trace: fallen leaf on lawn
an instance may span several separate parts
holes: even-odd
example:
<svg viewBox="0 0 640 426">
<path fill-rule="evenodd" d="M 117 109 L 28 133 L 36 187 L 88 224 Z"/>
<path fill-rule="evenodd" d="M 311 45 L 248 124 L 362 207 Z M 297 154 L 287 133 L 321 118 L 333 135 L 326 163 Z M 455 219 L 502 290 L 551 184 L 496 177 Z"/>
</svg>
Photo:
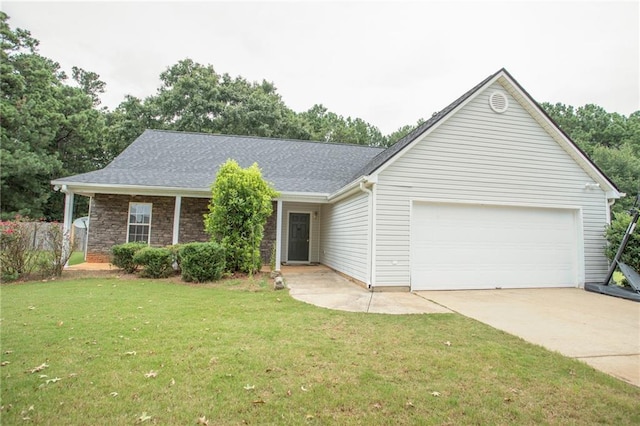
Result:
<svg viewBox="0 0 640 426">
<path fill-rule="evenodd" d="M 415 407 L 413 403 L 411 401 L 407 401 L 405 404 L 405 407 L 408 408 L 413 408 Z"/>
<path fill-rule="evenodd" d="M 281 299 L 279 298 L 275 299 L 278 301 L 276 302 L 281 302 Z"/>
<path fill-rule="evenodd" d="M 8 361 L 4 361 L 0 363 L 0 366 L 5 366 L 11 363 Z"/>
<path fill-rule="evenodd" d="M 305 418 L 307 421 L 310 420 L 314 419 L 314 416 L 309 414 L 307 414 Z"/>
<path fill-rule="evenodd" d="M 446 341 L 444 344 L 447 346 L 451 346 L 451 342 L 450 341 Z"/>
<path fill-rule="evenodd" d="M 29 370 L 28 371 L 33 374 L 34 373 L 39 372 L 48 367 L 49 365 L 45 363 L 42 364 Z"/>
<path fill-rule="evenodd" d="M 150 420 L 152 417 L 146 414 L 148 413 L 144 412 L 143 412 L 141 416 L 136 420 L 141 423 Z"/>
<path fill-rule="evenodd" d="M 374 405 L 373 403 L 373 407 L 377 409 L 383 408 L 381 407 L 383 406 L 379 403 L 377 401 Z"/>
<path fill-rule="evenodd" d="M 7 350 L 5 351 L 4 352 L 5 355 L 8 355 L 14 352 L 11 350 Z"/>
<path fill-rule="evenodd" d="M 303 386 L 301 386 L 300 389 L 305 392 L 306 392 L 309 390 Z"/>
<path fill-rule="evenodd" d="M 48 375 L 42 374 L 38 376 L 40 377 L 38 378 L 43 379 L 48 377 Z"/>
<path fill-rule="evenodd" d="M 209 421 L 207 420 L 205 416 L 201 416 L 203 417 L 199 417 L 196 424 L 201 425 L 207 426 L 209 425 Z"/>
<path fill-rule="evenodd" d="M 291 396 L 292 394 L 291 390 L 287 390 L 287 396 Z"/>
<path fill-rule="evenodd" d="M 110 396 L 114 397 L 118 396 L 118 393 L 116 392 L 112 392 L 111 391 Z"/>
<path fill-rule="evenodd" d="M 33 310 L 37 308 L 34 306 L 29 306 L 28 308 L 29 310 Z"/>
<path fill-rule="evenodd" d="M 169 384 L 169 386 L 174 386 L 175 384 L 176 383 L 174 378 L 172 378 Z"/>
<path fill-rule="evenodd" d="M 504 400 L 502 401 L 506 402 L 510 402 L 512 401 L 510 397 L 506 397 L 502 399 Z"/>
<path fill-rule="evenodd" d="M 59 326 L 61 326 L 65 323 L 63 321 L 59 321 L 57 324 Z"/>
<path fill-rule="evenodd" d="M 77 375 L 77 373 L 70 373 L 68 377 L 73 378 L 71 377 L 76 377 Z"/>
<path fill-rule="evenodd" d="M 437 397 L 441 396 L 441 393 L 437 391 L 433 391 L 432 393 L 431 391 L 431 395 L 435 397 Z"/>
<path fill-rule="evenodd" d="M 54 377 L 56 378 L 48 379 L 46 380 L 46 384 L 53 383 L 55 383 L 61 380 L 59 377 Z"/>
<path fill-rule="evenodd" d="M 260 399 L 256 400 L 255 401 L 254 399 L 253 404 L 264 404 L 265 402 L 264 400 Z"/>
<path fill-rule="evenodd" d="M 35 410 L 34 405 L 30 405 L 28 409 L 28 411 L 33 411 Z"/>
<path fill-rule="evenodd" d="M 158 372 L 151 370 L 150 372 L 145 374 L 144 376 L 147 378 L 153 378 L 157 377 Z"/>
<path fill-rule="evenodd" d="M 247 390 L 251 390 L 255 389 L 255 385 L 250 385 L 248 384 L 244 386 L 244 389 Z"/>
<path fill-rule="evenodd" d="M 129 356 L 133 355 L 137 355 L 137 352 L 135 351 L 127 351 L 129 352 L 125 352 L 124 355 Z"/>
</svg>

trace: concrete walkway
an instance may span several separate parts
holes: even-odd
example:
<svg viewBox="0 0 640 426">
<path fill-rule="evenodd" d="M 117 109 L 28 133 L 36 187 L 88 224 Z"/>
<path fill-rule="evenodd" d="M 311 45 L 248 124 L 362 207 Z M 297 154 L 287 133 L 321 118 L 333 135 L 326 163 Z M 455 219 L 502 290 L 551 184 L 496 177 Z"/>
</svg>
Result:
<svg viewBox="0 0 640 426">
<path fill-rule="evenodd" d="M 325 266 L 305 266 L 283 267 L 282 272 L 287 287 L 292 297 L 298 300 L 322 307 L 331 309 L 354 312 L 363 312 L 389 314 L 451 313 L 451 311 L 436 303 L 427 300 L 413 293 L 405 292 L 371 292 L 346 279 Z"/>
<path fill-rule="evenodd" d="M 597 369 L 640 387 L 640 303 L 588 292 L 581 289 L 541 289 L 450 291 L 422 291 L 413 293 L 371 292 L 351 282 L 324 266 L 284 267 L 282 272 L 292 297 L 317 306 L 344 311 L 395 314 L 443 313 L 454 312 L 477 320 L 566 356 L 578 359 Z"/>
</svg>

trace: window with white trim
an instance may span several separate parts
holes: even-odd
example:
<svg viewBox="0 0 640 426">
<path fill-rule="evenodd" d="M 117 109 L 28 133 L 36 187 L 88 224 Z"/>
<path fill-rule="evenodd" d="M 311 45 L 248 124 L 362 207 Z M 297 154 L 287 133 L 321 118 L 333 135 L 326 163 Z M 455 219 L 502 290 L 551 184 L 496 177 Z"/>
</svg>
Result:
<svg viewBox="0 0 640 426">
<path fill-rule="evenodd" d="M 129 214 L 127 236 L 127 242 L 143 242 L 149 244 L 150 236 L 151 219 L 152 203 L 132 203 L 129 204 Z"/>
</svg>

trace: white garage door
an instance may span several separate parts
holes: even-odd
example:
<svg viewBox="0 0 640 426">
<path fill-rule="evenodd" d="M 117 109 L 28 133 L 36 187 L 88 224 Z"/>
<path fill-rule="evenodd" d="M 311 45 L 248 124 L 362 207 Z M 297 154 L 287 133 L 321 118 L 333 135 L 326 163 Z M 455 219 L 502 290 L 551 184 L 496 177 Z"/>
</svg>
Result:
<svg viewBox="0 0 640 426">
<path fill-rule="evenodd" d="M 413 290 L 559 287 L 576 287 L 578 282 L 580 259 L 577 216 L 576 210 L 564 209 L 532 208 L 458 204 L 414 203 L 411 224 L 411 286 Z"/>
</svg>

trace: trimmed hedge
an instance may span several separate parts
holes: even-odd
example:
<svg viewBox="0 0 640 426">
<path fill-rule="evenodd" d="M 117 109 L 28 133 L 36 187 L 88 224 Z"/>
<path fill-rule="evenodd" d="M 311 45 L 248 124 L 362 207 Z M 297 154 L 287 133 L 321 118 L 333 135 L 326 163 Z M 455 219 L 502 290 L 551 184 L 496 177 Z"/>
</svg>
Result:
<svg viewBox="0 0 640 426">
<path fill-rule="evenodd" d="M 207 243 L 190 243 L 182 245 L 178 251 L 178 262 L 180 266 L 182 274 L 182 280 L 189 282 L 202 282 L 219 280 L 225 270 L 226 265 L 224 248 L 220 244 L 213 242 Z"/>
<path fill-rule="evenodd" d="M 133 257 L 133 262 L 144 267 L 140 274 L 142 277 L 153 278 L 164 278 L 168 277 L 174 273 L 172 265 L 173 263 L 173 254 L 171 250 L 167 248 L 145 247 L 136 252 Z"/>
<path fill-rule="evenodd" d="M 112 264 L 128 273 L 134 273 L 137 269 L 139 265 L 134 260 L 134 255 L 140 250 L 147 247 L 147 243 L 134 242 L 117 245 L 111 247 L 112 255 Z"/>
</svg>

